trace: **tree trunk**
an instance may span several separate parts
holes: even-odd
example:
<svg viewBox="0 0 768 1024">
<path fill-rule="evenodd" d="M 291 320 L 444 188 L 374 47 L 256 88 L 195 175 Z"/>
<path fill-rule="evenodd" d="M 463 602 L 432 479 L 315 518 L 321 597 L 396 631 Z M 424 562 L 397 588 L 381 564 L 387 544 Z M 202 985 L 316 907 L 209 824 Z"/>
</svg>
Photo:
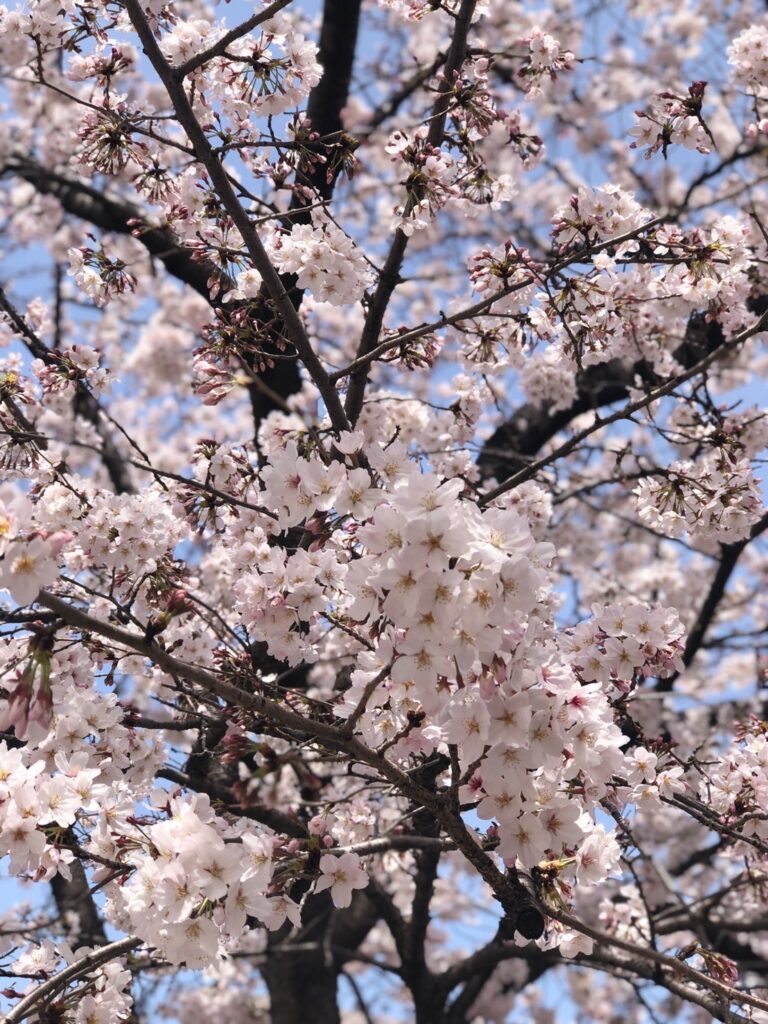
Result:
<svg viewBox="0 0 768 1024">
<path fill-rule="evenodd" d="M 310 952 L 302 951 L 292 955 L 284 948 L 283 954 L 271 957 L 269 963 L 261 969 L 270 994 L 270 1024 L 339 1024 L 340 1020 L 337 1001 L 337 971 L 333 962 L 327 963 L 322 949 Z"/>
<path fill-rule="evenodd" d="M 289 922 L 270 936 L 267 952 L 267 963 L 260 969 L 270 995 L 270 1024 L 340 1024 L 337 996 L 338 969 L 330 944 L 330 931 L 335 913 L 327 892 L 306 900 L 302 917 L 302 927 L 299 937 L 294 940 L 298 948 L 294 950 L 290 938 L 293 929 Z"/>
</svg>

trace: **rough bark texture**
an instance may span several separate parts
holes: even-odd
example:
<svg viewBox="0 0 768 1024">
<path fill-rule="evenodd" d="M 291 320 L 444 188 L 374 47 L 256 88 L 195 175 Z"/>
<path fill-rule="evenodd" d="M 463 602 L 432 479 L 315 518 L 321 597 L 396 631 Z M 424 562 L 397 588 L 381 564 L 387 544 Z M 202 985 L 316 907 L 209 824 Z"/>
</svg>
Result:
<svg viewBox="0 0 768 1024">
<path fill-rule="evenodd" d="M 300 948 L 293 952 L 289 938 L 292 929 L 289 924 L 270 936 L 267 964 L 260 969 L 269 991 L 271 1010 L 270 1024 L 339 1024 L 338 995 L 338 977 L 348 953 L 357 949 L 378 919 L 378 913 L 373 903 L 363 891 L 354 892 L 351 906 L 344 910 L 335 909 L 327 892 L 312 897 L 307 901 L 303 915 L 301 935 L 296 941 Z"/>
<path fill-rule="evenodd" d="M 68 880 L 60 875 L 55 875 L 50 883 L 58 912 L 63 920 L 72 945 L 76 949 L 82 946 L 92 947 L 105 944 L 107 939 L 99 911 L 90 892 L 87 877 L 80 861 L 76 860 L 71 864 L 72 879 Z"/>
<path fill-rule="evenodd" d="M 288 950 L 281 951 L 285 955 L 275 955 L 270 958 L 269 966 L 261 969 L 269 991 L 271 1013 L 271 1024 L 301 1024 L 311 1021 L 315 1024 L 339 1024 L 340 1019 L 337 1001 L 337 973 L 332 961 L 327 964 L 322 948 L 315 951 L 303 951 L 291 956 Z"/>
</svg>

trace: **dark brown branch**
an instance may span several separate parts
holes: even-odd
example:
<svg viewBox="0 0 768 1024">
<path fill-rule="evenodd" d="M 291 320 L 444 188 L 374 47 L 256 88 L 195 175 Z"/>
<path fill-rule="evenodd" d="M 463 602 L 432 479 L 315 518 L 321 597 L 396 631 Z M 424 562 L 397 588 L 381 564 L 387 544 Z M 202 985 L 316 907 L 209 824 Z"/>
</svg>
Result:
<svg viewBox="0 0 768 1024">
<path fill-rule="evenodd" d="M 318 152 L 309 154 L 297 168 L 296 179 L 301 188 L 295 191 L 291 203 L 291 223 L 304 224 L 311 221 L 311 207 L 318 200 L 324 203 L 330 200 L 341 170 L 341 165 L 329 165 L 326 161 L 333 158 L 335 145 L 343 146 L 341 113 L 348 100 L 358 36 L 361 0 L 326 0 L 324 5 L 318 59 L 323 68 L 323 76 L 308 97 L 307 115 L 313 129 L 323 141 L 317 144 Z M 268 387 L 250 386 L 249 391 L 255 429 L 270 412 L 282 409 L 284 399 L 300 390 L 301 379 L 297 362 L 288 360 L 277 360 L 275 365 L 260 373 L 251 365 L 250 370 Z M 255 321 L 262 326 L 265 337 L 261 347 L 267 356 L 277 354 L 286 332 L 283 318 L 275 315 L 267 289 L 263 288 L 253 315 Z M 298 287 L 296 276 L 284 274 L 279 278 L 297 312 L 303 300 L 304 292 Z M 323 159 L 312 160 L 313 155 Z"/>
<path fill-rule="evenodd" d="M 596 413 L 590 425 L 578 431 L 554 450 L 520 469 L 497 486 L 484 494 L 480 501 L 480 505 L 486 505 L 535 476 L 542 469 L 556 463 L 579 448 L 585 440 L 598 430 L 614 422 L 631 419 L 633 414 L 646 408 L 658 399 L 670 395 L 681 385 L 707 371 L 726 349 L 733 350 L 764 329 L 768 314 L 767 310 L 756 323 L 740 332 L 721 346 L 714 349 L 685 370 L 645 391 L 643 397 L 627 403 L 616 411 L 602 417 Z"/>
<path fill-rule="evenodd" d="M 443 140 L 455 74 L 460 71 L 466 55 L 468 36 L 477 0 L 462 0 L 454 25 L 453 35 L 445 63 L 444 74 L 432 112 L 426 142 L 428 146 L 439 147 Z M 400 272 L 408 243 L 408 237 L 402 229 L 397 228 L 369 308 L 357 353 L 356 358 L 364 357 L 377 345 L 386 312 L 395 289 L 400 280 Z M 351 375 L 345 406 L 345 412 L 354 426 L 362 408 L 368 377 L 367 367 Z"/>
<path fill-rule="evenodd" d="M 348 101 L 358 35 L 361 0 L 325 0 L 320 38 L 318 59 L 323 68 L 323 76 L 310 94 L 307 107 L 307 115 L 314 130 L 324 139 L 344 130 L 340 114 Z M 326 167 L 320 163 L 312 173 L 302 172 L 315 190 L 325 199 L 330 198 L 337 175 L 328 176 Z"/>
<path fill-rule="evenodd" d="M 440 859 L 440 849 L 425 848 L 416 852 L 414 856 L 416 867 L 414 882 L 414 893 L 411 905 L 411 915 L 405 934 L 405 940 L 402 951 L 403 961 L 403 976 L 413 996 L 417 1024 L 427 1024 L 434 1019 L 441 1006 L 437 999 L 433 976 L 427 964 L 425 947 L 431 915 L 431 908 Z M 440 830 L 438 822 L 428 812 L 420 811 L 413 817 L 413 825 L 418 832 L 436 837 Z M 413 775 L 423 784 L 434 788 L 435 778 L 440 769 L 439 763 L 428 772 L 423 769 Z"/>
<path fill-rule="evenodd" d="M 753 526 L 748 537 L 741 541 L 722 546 L 719 564 L 698 614 L 688 636 L 682 660 L 686 668 L 691 664 L 704 642 L 708 630 L 716 615 L 732 575 L 736 568 L 740 557 L 749 544 L 768 529 L 768 512 Z M 672 690 L 675 682 L 681 673 L 677 672 L 670 677 L 658 680 L 656 689 L 661 692 L 668 692 Z"/>
<path fill-rule="evenodd" d="M 557 434 L 579 415 L 627 399 L 630 387 L 637 378 L 649 380 L 650 367 L 643 361 L 632 364 L 617 360 L 590 367 L 577 375 L 577 398 L 570 407 L 553 413 L 545 406 L 525 404 L 494 432 L 483 447 L 477 463 L 484 478 L 502 479 L 527 466 L 533 457 Z M 723 331 L 716 322 L 706 322 L 702 316 L 696 315 L 689 320 L 684 341 L 672 354 L 683 369 L 689 369 L 703 357 L 721 347 L 724 341 Z"/>
<path fill-rule="evenodd" d="M 204 793 L 225 806 L 230 813 L 257 821 L 278 832 L 297 838 L 306 838 L 307 831 L 300 821 L 274 809 L 261 806 L 244 806 L 238 803 L 230 790 L 207 779 L 202 775 L 191 775 L 166 766 L 157 772 L 158 777 L 174 783 L 184 788 L 197 792 Z"/>
<path fill-rule="evenodd" d="M 290 4 L 293 0 L 274 0 L 269 6 L 261 10 L 222 36 L 216 43 L 181 65 L 174 68 L 174 74 L 180 81 L 192 72 L 217 56 L 223 55 L 231 44 L 277 14 L 281 10 Z"/>
<path fill-rule="evenodd" d="M 75 393 L 75 411 L 94 426 L 102 442 L 100 453 L 102 460 L 117 493 L 129 493 L 133 491 L 129 468 L 116 446 L 109 426 L 107 415 L 94 397 L 84 384 L 78 382 Z M 8 298 L 4 290 L 0 286 L 0 312 L 4 313 L 12 327 L 18 334 L 31 354 L 48 365 L 56 364 L 56 355 L 41 340 L 29 326 L 24 318 Z"/>
<path fill-rule="evenodd" d="M 385 922 L 395 944 L 396 949 L 402 965 L 406 956 L 407 923 L 390 895 L 380 884 L 376 879 L 372 877 L 366 890 L 368 896 L 375 906 L 380 917 Z"/>
<path fill-rule="evenodd" d="M 66 212 L 108 232 L 134 235 L 150 254 L 159 260 L 170 274 L 191 287 L 210 302 L 209 278 L 217 271 L 211 263 L 193 260 L 190 250 L 183 247 L 170 229 L 148 225 L 146 212 L 127 200 L 111 196 L 85 183 L 48 169 L 27 157 L 14 157 L 6 164 L 5 173 L 17 176 L 28 182 L 40 193 L 54 196 Z"/>
<path fill-rule="evenodd" d="M 439 53 L 430 64 L 419 68 L 397 89 L 378 106 L 374 109 L 367 121 L 363 130 L 356 134 L 364 139 L 368 139 L 376 129 L 397 113 L 401 106 L 423 85 L 433 77 L 445 61 L 445 54 Z"/>
<path fill-rule="evenodd" d="M 226 171 L 197 118 L 184 88 L 176 79 L 156 40 L 139 0 L 125 0 L 126 10 L 141 42 L 143 50 L 165 88 L 180 123 L 191 143 L 198 161 L 205 169 L 222 205 L 241 234 L 251 262 L 261 276 L 275 309 L 283 319 L 288 339 L 297 351 L 324 402 L 334 428 L 338 431 L 347 429 L 349 424 L 334 386 L 330 382 L 327 371 L 316 353 L 290 297 L 265 248 L 248 212 L 241 203 Z"/>
<path fill-rule="evenodd" d="M 446 1024 L 464 1024 L 468 1012 L 500 962 L 507 959 L 522 959 L 528 963 L 529 975 L 526 984 L 553 966 L 562 963 L 562 958 L 557 950 L 541 950 L 533 944 L 520 946 L 504 939 L 501 926 L 495 937 L 474 953 L 446 970 L 437 980 L 437 985 L 444 999 L 460 984 L 464 986 L 446 1011 Z"/>
<path fill-rule="evenodd" d="M 60 874 L 54 875 L 51 881 L 53 896 L 66 933 L 74 949 L 84 946 L 101 946 L 108 943 L 103 923 L 91 892 L 85 870 L 79 860 L 75 859 L 69 866 L 71 878 L 67 879 Z"/>
</svg>

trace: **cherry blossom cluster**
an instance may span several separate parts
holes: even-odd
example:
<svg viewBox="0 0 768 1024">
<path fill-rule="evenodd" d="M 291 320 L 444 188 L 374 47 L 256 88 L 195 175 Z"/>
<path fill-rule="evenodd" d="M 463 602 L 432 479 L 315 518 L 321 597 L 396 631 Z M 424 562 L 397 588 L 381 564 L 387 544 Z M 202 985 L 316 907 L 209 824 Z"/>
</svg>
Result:
<svg viewBox="0 0 768 1024">
<path fill-rule="evenodd" d="M 643 521 L 669 536 L 678 537 L 686 530 L 693 538 L 730 543 L 747 538 L 764 510 L 758 480 L 754 477 L 750 462 L 743 458 L 735 458 L 722 451 L 716 451 L 710 456 L 697 462 L 673 462 L 664 474 L 642 480 L 635 489 L 639 515 Z"/>
<path fill-rule="evenodd" d="M 563 251 L 571 247 L 582 246 L 591 239 L 603 240 L 620 235 L 627 231 L 641 227 L 650 217 L 649 212 L 638 203 L 633 194 L 615 185 L 608 184 L 598 188 L 580 188 L 577 193 L 571 196 L 568 204 L 555 212 L 552 221 L 554 234 Z M 620 248 L 616 256 L 622 255 Z"/>
<path fill-rule="evenodd" d="M 562 644 L 551 622 L 553 546 L 535 539 L 520 500 L 483 509 L 463 495 L 464 482 L 420 470 L 401 443 L 386 448 L 365 442 L 361 432 L 338 440 L 350 463 L 301 455 L 294 441 L 275 446 L 260 475 L 259 512 L 225 515 L 218 528 L 238 574 L 233 590 L 239 618 L 253 639 L 263 641 L 272 656 L 294 664 L 315 660 L 328 644 L 328 625 L 342 628 L 334 640 L 355 666 L 337 711 L 342 720 L 355 716 L 357 733 L 372 747 L 386 746 L 396 761 L 456 747 L 466 778 L 465 790 L 506 862 L 532 868 L 542 860 L 565 858 L 579 883 L 595 884 L 616 862 L 612 843 L 595 839 L 594 806 L 623 770 L 623 738 L 604 689 L 589 678 L 626 686 L 634 673 L 663 675 L 675 669 L 682 629 L 671 610 L 614 607 L 594 610 L 596 623 Z M 123 864 L 129 880 L 110 896 L 108 918 L 161 949 L 168 960 L 202 965 L 218 955 L 220 943 L 241 933 L 247 914 L 274 928 L 299 911 L 279 885 L 270 895 L 270 872 L 244 877 L 238 843 L 271 854 L 273 839 L 253 833 L 250 840 L 198 801 L 178 797 L 164 820 L 161 807 L 136 835 L 129 803 L 124 827 L 113 814 L 109 828 L 96 828 L 88 846 L 105 864 Z M 202 651 L 185 621 L 191 604 L 162 590 L 166 557 L 185 536 L 161 491 L 147 491 L 140 498 L 92 493 L 84 511 L 66 488 L 52 483 L 36 516 L 49 528 L 72 525 L 64 540 L 67 562 L 82 572 L 118 571 L 118 585 L 168 643 L 188 658 Z M 38 645 L 29 653 L 34 675 L 8 708 L 17 724 L 57 729 L 60 716 L 55 687 L 47 716 L 33 713 L 41 701 L 33 687 L 38 674 L 53 679 L 49 654 Z M 320 885 L 341 908 L 364 881 L 356 857 L 326 853 L 319 861 Z M 204 477 L 226 492 L 255 469 L 224 449 L 209 451 Z M 270 535 L 305 523 L 310 544 L 291 553 L 269 543 Z M 27 567 L 27 580 L 32 587 L 52 582 L 50 569 Z M 330 841 L 366 837 L 350 819 Z M 292 878 L 290 843 L 281 850 L 281 878 Z M 353 467 L 362 451 L 369 469 Z M 8 501 L 7 516 L 19 515 L 18 507 Z M 213 859 L 205 875 L 202 854 Z"/>
<path fill-rule="evenodd" d="M 764 843 L 768 840 L 768 742 L 763 721 L 754 719 L 746 723 L 729 748 L 714 765 L 708 765 L 698 787 L 700 799 L 717 814 L 721 816 L 724 823 L 737 834 L 757 839 Z M 746 848 L 748 853 L 754 856 L 754 849 Z"/>
<path fill-rule="evenodd" d="M 340 713 L 350 715 L 363 705 L 358 728 L 371 746 L 387 745 L 396 758 L 440 749 L 444 742 L 456 744 L 462 764 L 473 773 L 466 792 L 477 800 L 479 817 L 495 821 L 502 855 L 527 867 L 580 845 L 591 833 L 589 802 L 602 794 L 621 764 L 624 739 L 612 723 L 612 711 L 600 686 L 584 687 L 558 650 L 545 616 L 552 549 L 535 541 L 523 516 L 512 508 L 489 508 L 480 514 L 475 503 L 459 500 L 464 485 L 420 472 L 404 458 L 367 445 L 365 455 L 373 470 L 386 474 L 384 491 L 374 488 L 368 471 L 299 458 L 294 446 L 273 456 L 262 498 L 284 528 L 307 518 L 326 520 L 315 533 L 327 533 L 335 516 L 347 520 L 343 533 L 322 552 L 299 551 L 288 557 L 262 542 L 261 555 L 252 551 L 259 572 L 241 577 L 234 588 L 248 632 L 267 643 L 271 654 L 291 662 L 312 657 L 318 638 L 312 619 L 354 622 L 368 648 L 360 653 Z M 610 634 L 595 625 L 578 633 L 584 648 L 595 652 L 587 663 L 577 642 L 566 650 L 581 674 L 627 685 L 634 675 L 666 675 L 678 667 L 682 629 L 672 609 L 617 608 L 598 612 Z M 573 779 L 590 778 L 588 800 Z M 384 669 L 386 680 L 365 698 Z M 593 672 L 598 657 L 603 676 Z M 293 498 L 286 504 L 292 478 Z"/>
<path fill-rule="evenodd" d="M 109 388 L 109 374 L 105 367 L 100 366 L 101 356 L 97 350 L 88 345 L 73 345 L 71 349 L 61 352 L 55 362 L 45 363 L 41 360 L 35 360 L 32 365 L 32 370 L 40 383 L 43 393 L 47 395 L 64 394 L 70 398 L 74 395 L 78 382 L 84 384 L 92 394 L 99 395 Z"/>
<path fill-rule="evenodd" d="M 262 34 L 256 38 L 245 37 L 233 44 L 232 57 L 215 61 L 206 69 L 205 88 L 226 112 L 237 118 L 248 118 L 278 115 L 296 108 L 321 77 L 321 68 L 318 63 L 316 45 L 291 29 L 290 25 L 277 16 Z M 192 56 L 204 48 L 203 41 L 184 37 L 184 27 L 179 36 L 166 36 L 166 52 L 175 63 L 182 63 L 186 55 Z M 204 27 L 210 32 L 209 23 L 201 22 Z"/>
<path fill-rule="evenodd" d="M 380 0 L 360 4 L 258 3 L 239 27 L 235 10 L 140 0 L 27 1 L 15 11 L 0 7 L 0 66 L 6 111 L 0 141 L 0 856 L 15 879 L 54 883 L 59 919 L 23 906 L 0 920 L 0 966 L 12 1015 L 102 1024 L 128 1018 L 144 972 L 166 969 L 150 1010 L 189 1024 L 275 1019 L 285 957 L 300 950 L 333 992 L 343 971 L 359 1008 L 338 1012 L 344 1024 L 370 1018 L 502 1022 L 551 1019 L 536 973 L 559 970 L 584 1019 L 645 1024 L 647 1014 L 691 1023 L 733 1012 L 761 1021 L 768 806 L 764 636 L 768 605 L 761 473 L 768 423 L 754 380 L 766 374 L 768 206 L 764 180 L 768 30 L 761 4 L 621 3 L 610 34 L 603 5 L 459 0 Z M 368 1012 L 366 980 L 380 970 L 410 1005 Z M 115 961 L 69 977 L 66 972 L 114 932 L 128 936 Z M 24 1000 L 60 973 L 70 980 L 26 1012 Z M 566 960 L 598 968 L 606 977 L 592 986 Z M 85 935 L 87 908 L 102 935 Z M 207 972 L 199 987 L 181 967 Z"/>
<path fill-rule="evenodd" d="M 720 407 L 705 413 L 693 406 L 679 405 L 671 411 L 668 421 L 670 429 L 670 439 L 677 450 L 687 457 L 695 456 L 701 444 L 723 446 L 732 456 L 753 459 L 768 445 L 768 421 L 762 410 L 754 405 L 735 410 Z"/>
<path fill-rule="evenodd" d="M 26 604 L 32 601 L 42 586 L 52 583 L 58 576 L 58 556 L 61 550 L 71 539 L 71 533 L 58 530 L 34 529 L 32 504 L 27 496 L 19 489 L 9 484 L 4 484 L 0 496 L 0 547 L 3 557 L 0 569 L 3 586 L 19 604 Z"/>
<path fill-rule="evenodd" d="M 659 151 L 666 159 L 669 145 L 681 145 L 685 148 L 704 154 L 711 152 L 711 133 L 700 115 L 707 82 L 698 81 L 689 85 L 687 96 L 679 96 L 665 91 L 654 96 L 650 109 L 636 111 L 636 122 L 629 133 L 635 138 L 630 148 L 647 147 L 643 155 L 648 160 Z"/>
<path fill-rule="evenodd" d="M 150 796 L 159 813 L 154 823 L 150 817 L 137 831 L 130 820 L 115 819 L 109 832 L 96 833 L 90 842 L 99 855 L 115 860 L 126 847 L 131 852 L 120 858 L 128 878 L 124 885 L 108 885 L 109 903 L 106 910 L 107 918 L 159 949 L 169 962 L 199 969 L 218 959 L 220 942 L 228 936 L 241 937 L 246 930 L 246 918 L 250 915 L 275 930 L 288 918 L 298 925 L 300 918 L 298 905 L 284 896 L 266 897 L 272 875 L 272 839 L 257 832 L 237 833 L 212 811 L 208 797 L 182 798 L 160 791 Z"/>
<path fill-rule="evenodd" d="M 539 96 L 542 90 L 542 80 L 547 78 L 554 82 L 559 72 L 572 70 L 575 62 L 574 52 L 564 48 L 554 37 L 537 26 L 528 38 L 523 40 L 529 46 L 529 58 L 518 72 L 518 77 L 527 95 L 532 98 Z"/>
<path fill-rule="evenodd" d="M 728 60 L 732 67 L 732 73 L 734 82 L 750 93 L 760 96 L 763 92 L 768 71 L 768 27 L 760 24 L 753 24 L 738 35 L 728 48 Z"/>
<path fill-rule="evenodd" d="M 425 229 L 437 213 L 455 193 L 456 163 L 452 156 L 427 142 L 428 131 L 421 127 L 412 135 L 398 130 L 388 138 L 385 150 L 393 159 L 402 163 L 407 175 L 404 181 L 406 199 L 394 210 L 397 226 L 409 235 L 416 231 Z"/>
<path fill-rule="evenodd" d="M 684 630 L 675 609 L 662 607 L 650 608 L 636 604 L 615 603 L 606 606 L 592 605 L 593 618 L 588 622 L 579 624 L 572 630 L 569 640 L 569 654 L 583 682 L 629 689 L 634 682 L 650 676 L 665 677 L 682 668 L 681 655 Z"/>
<path fill-rule="evenodd" d="M 676 227 L 652 227 L 650 211 L 640 206 L 633 194 L 611 185 L 598 189 L 581 189 L 553 217 L 554 234 L 567 262 L 579 263 L 578 252 L 610 238 L 620 240 L 610 250 L 594 253 L 587 273 L 572 272 L 562 277 L 556 289 L 546 279 L 541 264 L 512 242 L 474 254 L 469 264 L 475 290 L 493 301 L 492 312 L 509 314 L 513 325 L 502 332 L 491 322 L 476 332 L 477 342 L 465 347 L 468 361 L 510 366 L 520 371 L 520 382 L 529 399 L 556 410 L 570 406 L 576 394 L 576 373 L 584 368 L 618 358 L 633 359 L 640 354 L 664 373 L 675 369 L 670 343 L 660 344 L 654 327 L 658 303 L 685 302 L 692 311 L 704 305 L 736 330 L 755 319 L 747 307 L 750 288 L 750 226 L 730 215 L 716 219 L 708 229 L 697 228 L 686 234 Z M 649 326 L 646 342 L 638 338 L 638 316 Z"/>
<path fill-rule="evenodd" d="M 128 797 L 132 785 L 141 790 L 162 760 L 163 753 L 150 736 L 143 737 L 122 724 L 123 712 L 113 694 L 101 695 L 93 691 L 93 670 L 87 654 L 71 648 L 67 653 L 48 653 L 45 671 L 50 706 L 46 718 L 31 715 L 19 699 L 9 701 L 3 710 L 3 729 L 15 726 L 17 736 L 29 740 L 29 746 L 9 748 L 4 740 L 0 746 L 3 797 L 1 841 L 12 874 L 27 874 L 46 879 L 59 872 L 68 878 L 76 847 L 75 830 L 89 825 L 105 801 L 121 803 L 126 809 L 134 806 Z M 4 672 L 21 677 L 37 654 L 17 641 L 6 644 L 2 652 Z"/>
<path fill-rule="evenodd" d="M 79 154 L 79 161 L 86 167 L 108 174 L 113 174 L 123 171 L 128 164 L 141 165 L 147 162 L 147 146 L 135 137 L 130 112 L 120 103 L 116 108 L 94 109 L 88 110 L 83 116 L 78 128 L 78 136 L 82 144 Z"/>
<path fill-rule="evenodd" d="M 285 273 L 296 274 L 299 287 L 309 289 L 316 300 L 334 305 L 347 305 L 359 299 L 371 281 L 371 272 L 361 252 L 349 237 L 329 220 L 311 225 L 295 225 L 288 235 L 280 237 L 275 246 L 274 258 L 276 267 Z M 246 284 L 242 275 L 237 280 L 238 298 Z"/>
<path fill-rule="evenodd" d="M 95 252 L 85 247 L 69 250 L 70 272 L 74 277 L 79 288 L 98 305 L 103 305 L 111 298 L 133 289 L 135 282 L 122 260 L 109 258 L 103 251 Z"/>
</svg>

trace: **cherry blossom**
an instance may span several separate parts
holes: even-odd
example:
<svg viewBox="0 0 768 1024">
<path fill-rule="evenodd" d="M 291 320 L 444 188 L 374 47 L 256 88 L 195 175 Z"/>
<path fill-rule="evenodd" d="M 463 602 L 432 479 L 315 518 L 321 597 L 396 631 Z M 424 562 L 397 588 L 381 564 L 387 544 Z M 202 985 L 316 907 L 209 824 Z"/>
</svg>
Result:
<svg viewBox="0 0 768 1024">
<path fill-rule="evenodd" d="M 0 11 L 4 120 L 0 135 L 0 859 L 20 898 L 0 911 L 0 967 L 5 1020 L 262 1022 L 500 1024 L 567 1016 L 597 1023 L 768 1019 L 765 914 L 768 801 L 765 502 L 768 203 L 765 176 L 767 21 L 760 3 L 512 4 L 499 0 L 277 0 L 249 5 L 22 1 Z"/>
<path fill-rule="evenodd" d="M 351 903 L 353 890 L 364 888 L 367 884 L 369 878 L 361 866 L 359 857 L 353 853 L 345 853 L 340 855 L 326 854 L 321 857 L 319 866 L 321 874 L 315 886 L 315 890 L 319 892 L 328 889 L 335 906 L 341 908 L 348 907 Z"/>
</svg>

